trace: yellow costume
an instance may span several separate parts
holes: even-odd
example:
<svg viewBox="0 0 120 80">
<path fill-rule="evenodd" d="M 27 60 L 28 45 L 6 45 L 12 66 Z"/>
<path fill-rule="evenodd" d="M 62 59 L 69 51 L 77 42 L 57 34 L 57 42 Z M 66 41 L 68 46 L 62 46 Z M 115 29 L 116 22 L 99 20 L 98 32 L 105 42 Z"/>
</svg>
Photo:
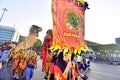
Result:
<svg viewBox="0 0 120 80">
<path fill-rule="evenodd" d="M 19 59 L 20 61 L 19 56 L 20 53 L 18 52 L 16 52 L 14 56 L 13 54 L 13 62 L 14 60 L 13 69 L 13 76 L 14 78 L 18 78 L 19 76 L 20 69 L 19 66 Z"/>
<path fill-rule="evenodd" d="M 19 67 L 20 69 L 20 77 L 25 78 L 26 74 L 25 72 L 26 68 L 26 60 L 25 51 L 22 51 L 19 57 L 20 57 Z"/>
</svg>

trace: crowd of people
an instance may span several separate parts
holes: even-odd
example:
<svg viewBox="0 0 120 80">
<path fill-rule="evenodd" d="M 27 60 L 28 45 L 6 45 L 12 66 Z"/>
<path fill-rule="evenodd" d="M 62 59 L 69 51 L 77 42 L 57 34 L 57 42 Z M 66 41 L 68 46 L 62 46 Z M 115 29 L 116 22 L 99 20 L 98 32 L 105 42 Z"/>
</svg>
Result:
<svg viewBox="0 0 120 80">
<path fill-rule="evenodd" d="M 42 72 L 44 72 L 45 73 L 44 80 L 78 80 L 80 78 L 84 80 L 88 80 L 87 73 L 90 68 L 90 62 L 86 57 L 84 53 L 85 52 L 81 52 L 81 53 L 79 56 L 77 53 L 71 52 L 71 56 L 69 56 L 70 51 L 69 49 L 67 50 L 61 49 L 60 51 L 59 49 L 55 50 L 50 50 L 51 45 L 52 47 L 53 38 L 52 31 L 51 29 L 47 31 L 46 34 L 45 38 L 41 47 L 40 54 L 41 54 L 40 58 L 42 59 Z M 0 80 L 3 80 L 3 74 L 5 71 L 7 66 L 12 66 L 13 74 L 13 80 L 31 80 L 32 76 L 33 78 L 34 71 L 37 67 L 38 55 L 36 53 L 35 49 L 30 48 L 28 49 L 21 49 L 18 51 L 14 50 L 16 49 L 11 47 L 11 46 L 4 44 L 3 44 L 1 49 L 0 50 L 1 53 L 0 58 Z M 83 72 L 84 70 L 84 74 Z"/>
<path fill-rule="evenodd" d="M 84 80 L 87 80 L 88 79 L 87 74 L 90 69 L 90 60 L 88 60 L 88 57 L 87 59 L 84 53 L 83 53 L 80 55 L 79 55 L 72 53 L 71 57 L 67 56 L 69 55 L 68 52 L 64 53 L 64 50 L 61 50 L 59 53 L 59 50 L 55 50 L 57 51 L 51 52 L 48 54 L 51 55 L 52 58 L 48 58 L 46 62 L 46 65 L 43 64 L 45 68 L 46 69 L 42 72 L 44 72 L 47 74 L 44 76 L 44 80 L 78 80 L 80 78 Z M 43 63 L 45 63 L 44 60 Z"/>
<path fill-rule="evenodd" d="M 7 66 L 12 66 L 13 74 L 13 80 L 30 80 L 32 78 L 34 71 L 34 69 L 38 68 L 37 67 L 38 56 L 37 55 L 35 50 L 34 49 L 30 49 L 24 50 L 26 49 L 20 49 L 20 50 L 16 52 L 15 49 L 14 49 L 10 46 L 4 46 L 7 44 L 4 44 L 0 50 L 1 50 L 0 62 L 1 66 L 0 71 L 0 80 L 3 80 L 3 74 L 5 71 Z"/>
<path fill-rule="evenodd" d="M 3 74 L 6 68 L 9 58 L 11 52 L 10 51 L 12 47 L 4 45 L 1 49 L 0 52 L 1 52 L 0 59 L 0 65 L 1 63 L 0 67 L 1 65 L 0 70 L 0 80 L 1 80 L 1 79 L 3 76 Z"/>
<path fill-rule="evenodd" d="M 48 30 L 46 33 L 46 35 L 44 39 L 44 41 L 42 45 L 41 50 L 42 66 L 42 72 L 45 72 L 44 80 L 78 80 L 79 77 L 84 80 L 87 80 L 88 79 L 87 74 L 87 73 L 90 68 L 89 69 L 90 65 L 90 60 L 87 60 L 87 59 L 84 53 L 83 54 L 84 50 L 79 56 L 76 52 L 76 54 L 73 52 L 69 50 L 67 50 L 67 51 L 63 49 L 59 50 L 60 49 L 52 50 L 50 48 L 52 45 L 52 41 L 53 37 L 52 34 L 52 30 Z M 69 55 L 70 51 L 72 55 L 70 57 Z M 83 72 L 84 70 L 84 74 Z"/>
</svg>

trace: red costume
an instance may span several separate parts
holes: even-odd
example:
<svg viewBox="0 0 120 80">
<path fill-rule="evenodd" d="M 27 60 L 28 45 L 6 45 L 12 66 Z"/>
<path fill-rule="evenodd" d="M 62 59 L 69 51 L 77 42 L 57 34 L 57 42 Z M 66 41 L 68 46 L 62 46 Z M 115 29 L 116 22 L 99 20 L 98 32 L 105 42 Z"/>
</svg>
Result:
<svg viewBox="0 0 120 80">
<path fill-rule="evenodd" d="M 42 63 L 42 71 L 45 71 L 46 69 L 46 65 L 48 60 L 49 62 L 51 57 L 48 50 L 48 49 L 52 44 L 53 38 L 52 34 L 52 30 L 48 30 L 46 33 L 46 35 L 44 39 L 44 41 L 42 45 L 41 52 L 43 62 Z"/>
<path fill-rule="evenodd" d="M 54 75 L 54 80 L 67 80 L 67 75 L 64 74 L 60 68 L 56 65 L 54 68 L 54 72 L 55 76 Z"/>
<path fill-rule="evenodd" d="M 52 58 L 52 55 L 50 54 L 50 50 L 47 49 L 50 48 L 52 45 L 53 39 L 52 30 L 51 29 L 46 32 L 46 37 L 45 35 L 44 41 L 42 45 L 41 51 L 42 61 L 42 72 L 44 72 L 45 70 L 46 74 L 44 78 L 45 79 L 47 79 L 48 78 L 49 68 Z"/>
<path fill-rule="evenodd" d="M 63 59 L 63 52 L 61 52 L 58 56 L 56 64 L 54 68 L 54 80 L 67 80 L 68 76 L 69 75 L 64 73 L 64 72 L 66 68 L 67 64 Z"/>
</svg>

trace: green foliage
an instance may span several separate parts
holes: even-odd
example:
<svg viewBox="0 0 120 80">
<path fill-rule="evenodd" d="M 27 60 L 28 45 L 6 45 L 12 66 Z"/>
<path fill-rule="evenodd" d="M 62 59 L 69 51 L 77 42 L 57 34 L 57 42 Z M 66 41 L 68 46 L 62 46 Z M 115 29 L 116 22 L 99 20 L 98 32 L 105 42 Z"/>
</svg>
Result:
<svg viewBox="0 0 120 80">
<path fill-rule="evenodd" d="M 40 50 L 41 44 L 42 46 L 42 41 L 38 39 L 35 39 L 34 41 L 33 48 L 36 48 L 36 50 Z"/>
<path fill-rule="evenodd" d="M 120 50 L 120 46 L 116 44 L 109 44 L 105 45 L 98 45 L 92 46 L 92 49 L 95 51 L 99 51 L 112 50 Z"/>
</svg>

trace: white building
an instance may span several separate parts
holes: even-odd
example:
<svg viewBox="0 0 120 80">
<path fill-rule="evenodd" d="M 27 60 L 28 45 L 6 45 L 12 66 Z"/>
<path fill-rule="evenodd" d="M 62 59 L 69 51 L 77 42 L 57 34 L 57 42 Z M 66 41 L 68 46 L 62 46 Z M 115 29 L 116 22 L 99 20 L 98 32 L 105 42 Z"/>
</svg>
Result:
<svg viewBox="0 0 120 80">
<path fill-rule="evenodd" d="M 0 42 L 18 42 L 20 35 L 18 31 L 13 27 L 0 25 Z"/>
</svg>

